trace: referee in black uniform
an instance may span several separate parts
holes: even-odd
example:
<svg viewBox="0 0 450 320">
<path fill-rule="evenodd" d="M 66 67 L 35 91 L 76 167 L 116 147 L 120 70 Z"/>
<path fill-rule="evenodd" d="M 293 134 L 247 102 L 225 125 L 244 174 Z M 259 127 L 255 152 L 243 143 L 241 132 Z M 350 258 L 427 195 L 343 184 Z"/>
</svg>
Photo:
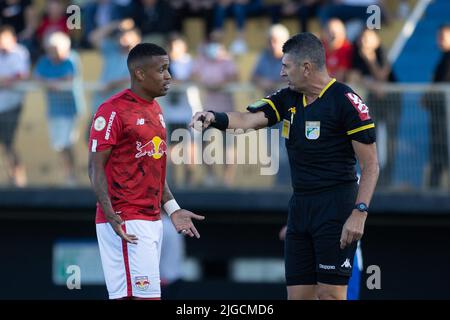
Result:
<svg viewBox="0 0 450 320">
<path fill-rule="evenodd" d="M 203 127 L 212 126 L 222 130 L 229 128 L 256 129 L 270 126 L 282 121 L 282 135 L 285 139 L 290 163 L 294 193 L 290 201 L 285 246 L 285 262 L 288 299 L 345 299 L 357 242 L 362 237 L 371 199 L 377 182 L 379 170 L 375 140 L 374 123 L 370 117 L 368 108 L 357 94 L 349 87 L 330 78 L 326 69 L 324 48 L 319 39 L 310 33 L 301 33 L 292 37 L 284 44 L 281 74 L 288 82 L 288 87 L 250 105 L 247 112 L 216 113 L 207 111 L 195 113 L 191 126 L 197 121 L 203 122 Z M 357 184 L 356 159 L 358 159 L 361 170 L 360 185 Z"/>
</svg>

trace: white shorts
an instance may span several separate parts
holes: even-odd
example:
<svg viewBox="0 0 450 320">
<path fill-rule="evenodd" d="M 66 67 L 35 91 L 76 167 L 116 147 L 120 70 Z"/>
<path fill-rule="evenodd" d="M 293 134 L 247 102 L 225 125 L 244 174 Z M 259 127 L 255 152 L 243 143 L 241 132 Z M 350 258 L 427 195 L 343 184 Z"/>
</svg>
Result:
<svg viewBox="0 0 450 320">
<path fill-rule="evenodd" d="M 115 299 L 127 297 L 154 298 L 160 298 L 161 294 L 159 266 L 162 240 L 162 224 L 161 220 L 156 221 L 136 220 L 125 221 L 124 227 L 127 234 L 132 234 L 136 235 L 138 239 L 137 244 L 127 243 L 118 236 L 116 234 L 109 223 L 96 224 L 97 235 L 103 270 L 105 277 L 106 284 L 110 299 Z"/>
</svg>

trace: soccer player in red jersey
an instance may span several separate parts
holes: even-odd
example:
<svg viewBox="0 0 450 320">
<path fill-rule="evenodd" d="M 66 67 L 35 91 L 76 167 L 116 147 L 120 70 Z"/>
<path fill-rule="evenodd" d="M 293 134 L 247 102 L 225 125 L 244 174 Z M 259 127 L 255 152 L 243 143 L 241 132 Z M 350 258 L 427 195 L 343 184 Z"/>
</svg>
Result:
<svg viewBox="0 0 450 320">
<path fill-rule="evenodd" d="M 170 217 L 177 231 L 191 237 L 200 237 L 191 219 L 203 220 L 205 218 L 180 208 L 174 198 L 165 180 L 167 149 L 165 124 L 161 109 L 155 98 L 166 94 L 170 87 L 169 59 L 165 50 L 155 44 L 143 43 L 134 47 L 129 53 L 127 63 L 131 78 L 131 88 L 114 95 L 102 104 L 95 115 L 91 129 L 89 143 L 89 177 L 97 198 L 96 227 L 103 269 L 110 299 L 161 299 L 159 265 L 162 238 L 161 205 Z"/>
</svg>

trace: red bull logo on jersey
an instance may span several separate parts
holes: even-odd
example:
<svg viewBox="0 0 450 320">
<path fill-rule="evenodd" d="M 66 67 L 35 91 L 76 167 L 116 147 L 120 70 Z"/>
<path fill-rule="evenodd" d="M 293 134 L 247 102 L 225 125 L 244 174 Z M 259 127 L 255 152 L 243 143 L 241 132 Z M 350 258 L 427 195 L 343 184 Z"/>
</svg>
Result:
<svg viewBox="0 0 450 320">
<path fill-rule="evenodd" d="M 139 290 L 143 290 L 141 291 L 147 290 L 150 284 L 150 283 L 147 276 L 136 276 L 135 279 L 134 284 L 135 282 L 135 287 Z"/>
<path fill-rule="evenodd" d="M 136 143 L 136 148 L 138 152 L 136 153 L 135 158 L 139 158 L 147 155 L 148 156 L 152 157 L 155 159 L 159 159 L 163 157 L 163 155 L 167 153 L 167 143 L 158 136 L 155 136 L 148 142 L 144 144 L 138 141 Z"/>
</svg>

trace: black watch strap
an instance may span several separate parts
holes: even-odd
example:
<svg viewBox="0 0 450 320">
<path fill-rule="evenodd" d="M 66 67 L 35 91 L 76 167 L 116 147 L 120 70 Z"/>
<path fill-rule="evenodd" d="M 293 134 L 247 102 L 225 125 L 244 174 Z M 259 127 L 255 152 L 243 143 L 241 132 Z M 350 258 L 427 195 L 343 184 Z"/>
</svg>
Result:
<svg viewBox="0 0 450 320">
<path fill-rule="evenodd" d="M 367 212 L 368 214 L 369 208 L 365 203 L 361 202 L 362 203 L 357 203 L 354 208 L 361 212 Z"/>
</svg>

